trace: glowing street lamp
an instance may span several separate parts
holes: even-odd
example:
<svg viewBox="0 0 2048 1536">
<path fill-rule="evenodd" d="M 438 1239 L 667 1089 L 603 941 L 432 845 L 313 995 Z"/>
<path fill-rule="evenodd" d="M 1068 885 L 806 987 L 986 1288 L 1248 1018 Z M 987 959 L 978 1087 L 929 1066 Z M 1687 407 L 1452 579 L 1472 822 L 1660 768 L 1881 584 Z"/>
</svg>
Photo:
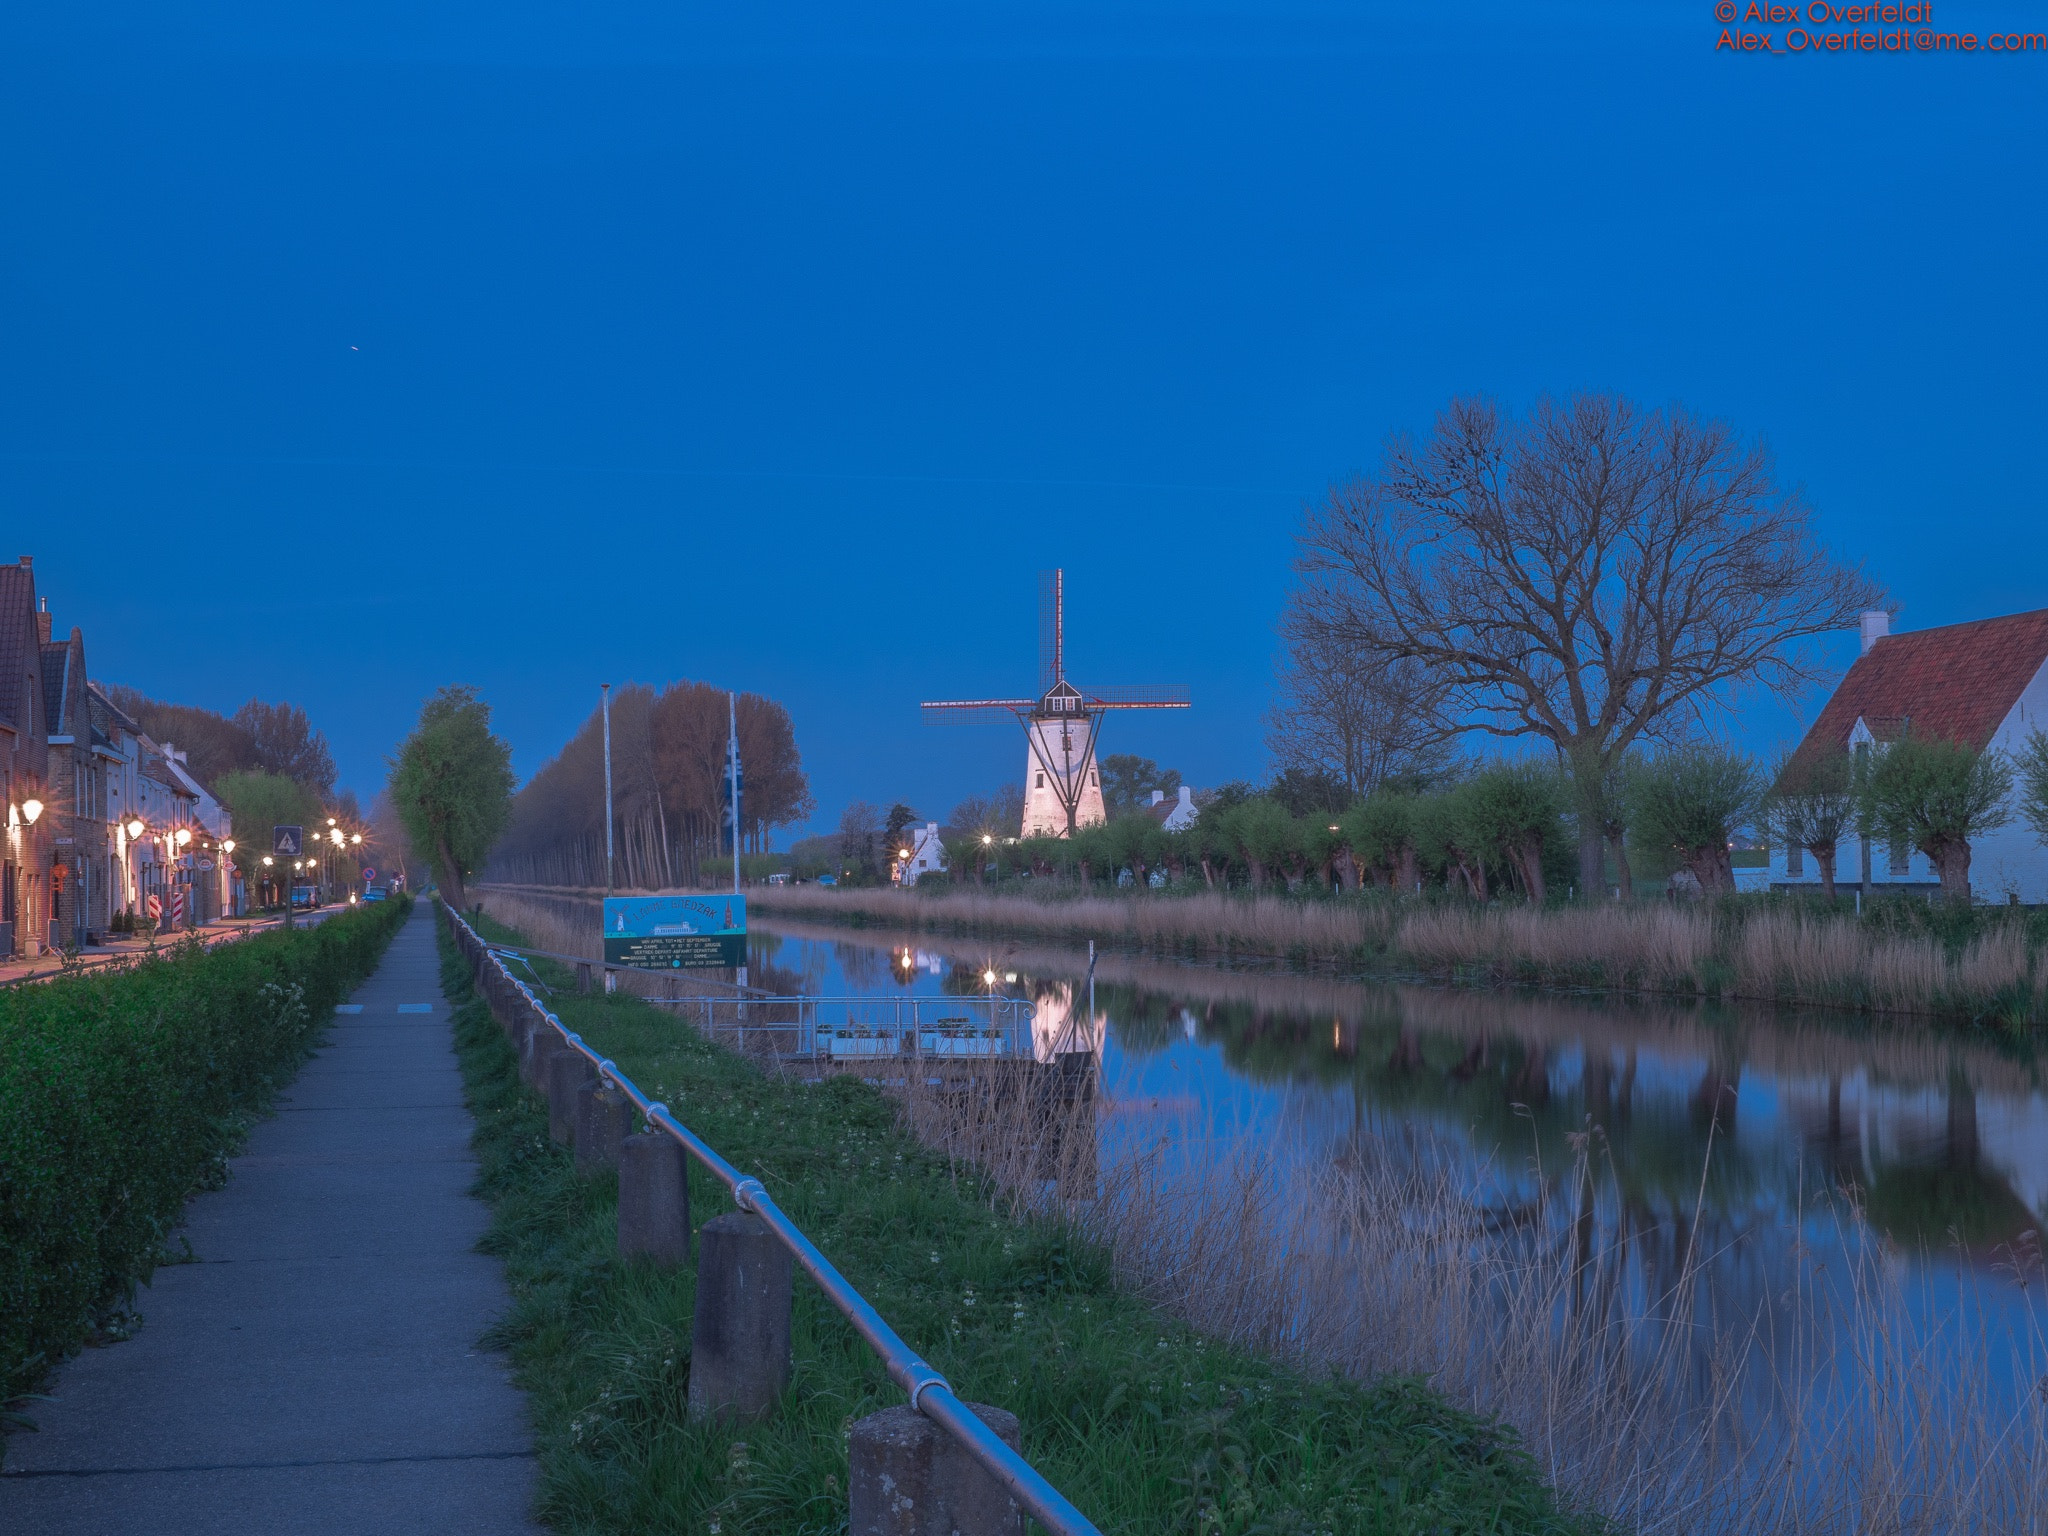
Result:
<svg viewBox="0 0 2048 1536">
<path fill-rule="evenodd" d="M 188 828 L 179 827 L 174 834 L 174 841 L 178 847 L 183 848 L 191 842 L 191 834 Z"/>
<path fill-rule="evenodd" d="M 139 841 L 146 830 L 146 824 L 139 818 L 134 818 L 127 823 L 125 829 L 131 841 Z"/>
<path fill-rule="evenodd" d="M 44 809 L 43 802 L 33 797 L 23 800 L 21 808 L 23 817 L 26 823 L 31 825 L 35 823 Z"/>
<path fill-rule="evenodd" d="M 221 850 L 226 854 L 232 854 L 237 845 L 234 839 L 224 839 L 221 844 Z"/>
</svg>

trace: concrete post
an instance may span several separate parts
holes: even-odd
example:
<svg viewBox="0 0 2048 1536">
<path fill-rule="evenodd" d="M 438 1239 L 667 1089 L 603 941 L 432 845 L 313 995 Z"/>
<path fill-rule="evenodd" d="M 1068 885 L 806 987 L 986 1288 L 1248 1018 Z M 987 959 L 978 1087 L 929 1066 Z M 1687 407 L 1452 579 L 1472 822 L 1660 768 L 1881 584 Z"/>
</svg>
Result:
<svg viewBox="0 0 2048 1536">
<path fill-rule="evenodd" d="M 666 1266 L 684 1263 L 689 1257 L 690 1227 L 686 1153 L 681 1145 L 665 1132 L 651 1132 L 626 1136 L 620 1144 L 617 1237 L 619 1259 L 645 1258 Z"/>
<path fill-rule="evenodd" d="M 701 1229 L 687 1412 L 693 1422 L 715 1417 L 758 1418 L 771 1412 L 790 1383 L 793 1256 L 758 1217 L 735 1212 L 708 1221 Z"/>
<path fill-rule="evenodd" d="M 886 1409 L 856 1422 L 851 1429 L 849 1452 L 850 1536 L 1024 1536 L 1023 1514 L 1008 1492 L 941 1427 L 906 1405 Z M 1019 1421 L 1014 1414 L 988 1405 L 968 1404 L 969 1408 L 1012 1449 L 1021 1449 Z"/>
<path fill-rule="evenodd" d="M 595 1078 L 595 1067 L 584 1054 L 557 1036 L 543 1084 L 548 1104 L 549 1135 L 558 1145 L 570 1145 L 574 1138 L 578 1090 Z"/>
<path fill-rule="evenodd" d="M 579 1175 L 589 1175 L 618 1165 L 620 1145 L 631 1132 L 636 1113 L 633 1103 L 610 1082 L 599 1079 L 594 1075 L 576 1089 L 574 1140 L 575 1167 Z"/>
</svg>

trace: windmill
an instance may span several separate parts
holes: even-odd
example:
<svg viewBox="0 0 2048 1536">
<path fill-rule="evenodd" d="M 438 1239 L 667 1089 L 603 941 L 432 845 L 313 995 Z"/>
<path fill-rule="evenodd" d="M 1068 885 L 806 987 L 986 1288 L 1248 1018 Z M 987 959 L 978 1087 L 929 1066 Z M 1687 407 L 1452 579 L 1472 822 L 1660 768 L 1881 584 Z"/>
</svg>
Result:
<svg viewBox="0 0 2048 1536">
<path fill-rule="evenodd" d="M 924 702 L 925 718 L 1016 719 L 1026 733 L 1027 752 L 1022 835 L 1071 836 L 1078 828 L 1106 821 L 1095 750 L 1103 715 L 1114 709 L 1178 709 L 1190 707 L 1185 688 L 1123 689 L 1084 694 L 1065 675 L 1063 570 L 1040 573 L 1040 688 L 1033 698 Z"/>
</svg>

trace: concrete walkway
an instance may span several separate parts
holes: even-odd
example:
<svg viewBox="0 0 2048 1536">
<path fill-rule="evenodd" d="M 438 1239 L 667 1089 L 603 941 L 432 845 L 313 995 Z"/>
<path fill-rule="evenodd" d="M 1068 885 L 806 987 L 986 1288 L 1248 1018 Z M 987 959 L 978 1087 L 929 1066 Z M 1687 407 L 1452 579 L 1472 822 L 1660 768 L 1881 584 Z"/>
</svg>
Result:
<svg viewBox="0 0 2048 1536">
<path fill-rule="evenodd" d="M 528 1531 L 533 1468 L 524 1404 L 502 1357 L 477 1350 L 476 1339 L 509 1302 L 496 1261 L 473 1252 L 487 1214 L 466 1192 L 475 1174 L 429 913 L 423 902 L 327 1040 L 236 1161 L 227 1187 L 192 1201 L 185 1232 L 200 1262 L 160 1269 L 136 1301 L 145 1323 L 130 1341 L 82 1353 L 54 1376 L 55 1402 L 35 1405 L 42 1432 L 13 1436 L 0 1482 L 0 1532 L 170 1536 L 205 1533 L 499 1533 Z"/>
</svg>

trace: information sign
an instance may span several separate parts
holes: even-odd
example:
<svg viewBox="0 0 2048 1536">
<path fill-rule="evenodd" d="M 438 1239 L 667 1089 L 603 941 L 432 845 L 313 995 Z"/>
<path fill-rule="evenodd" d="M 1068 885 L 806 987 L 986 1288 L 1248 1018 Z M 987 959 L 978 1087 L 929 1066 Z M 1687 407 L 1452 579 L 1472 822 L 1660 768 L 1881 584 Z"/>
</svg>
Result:
<svg viewBox="0 0 2048 1536">
<path fill-rule="evenodd" d="M 608 965 L 668 969 L 699 969 L 738 968 L 747 965 L 745 896 L 739 895 L 611 897 L 604 900 L 604 959 Z"/>
</svg>

